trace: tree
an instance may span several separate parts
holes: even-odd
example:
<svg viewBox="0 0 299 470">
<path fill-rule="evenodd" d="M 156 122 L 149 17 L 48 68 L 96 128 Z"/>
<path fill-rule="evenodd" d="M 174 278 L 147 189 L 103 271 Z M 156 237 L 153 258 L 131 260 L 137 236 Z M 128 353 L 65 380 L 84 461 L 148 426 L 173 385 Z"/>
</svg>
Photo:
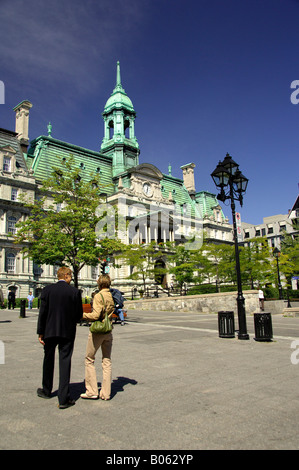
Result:
<svg viewBox="0 0 299 470">
<path fill-rule="evenodd" d="M 173 245 L 173 252 L 167 257 L 171 265 L 169 272 L 175 276 L 176 281 L 181 289 L 184 283 L 190 283 L 194 281 L 194 277 L 195 261 L 193 255 L 193 251 L 185 249 L 184 245 Z"/>
<path fill-rule="evenodd" d="M 294 228 L 298 232 L 292 235 L 284 231 L 281 244 L 281 254 L 279 258 L 279 264 L 281 271 L 285 277 L 287 281 L 287 286 L 291 288 L 292 280 L 291 282 L 292 276 L 299 274 L 299 231 L 298 233 L 299 228 L 298 223 Z"/>
<path fill-rule="evenodd" d="M 121 259 L 125 264 L 134 267 L 133 272 L 129 276 L 130 279 L 141 280 L 143 284 L 143 291 L 146 287 L 146 280 L 153 277 L 158 274 L 163 275 L 167 270 L 162 268 L 157 268 L 155 265 L 157 260 L 161 259 L 162 255 L 161 251 L 157 247 L 156 242 L 152 242 L 148 244 L 139 244 L 127 245 L 124 249 L 121 254 L 116 257 L 117 259 Z"/>
<path fill-rule="evenodd" d="M 121 245 L 119 240 L 99 241 L 96 229 L 98 222 L 105 217 L 105 213 L 97 214 L 97 209 L 100 203 L 99 194 L 102 187 L 98 175 L 91 174 L 89 182 L 84 181 L 80 174 L 82 170 L 75 167 L 74 160 L 72 156 L 61 162 L 60 166 L 53 169 L 51 176 L 42 183 L 40 190 L 43 197 L 39 198 L 34 201 L 27 201 L 24 196 L 23 201 L 29 210 L 29 215 L 24 221 L 17 223 L 17 232 L 14 242 L 23 245 L 22 252 L 38 264 L 62 265 L 66 264 L 72 267 L 75 287 L 78 287 L 78 274 L 84 265 L 96 266 L 101 256 L 106 255 L 108 251 L 119 251 Z"/>
<path fill-rule="evenodd" d="M 250 283 L 252 290 L 255 286 L 255 282 L 259 285 L 265 285 L 267 283 L 272 281 L 273 274 L 270 260 L 271 258 L 269 245 L 266 237 L 257 237 L 252 239 L 248 245 L 248 246 L 240 248 L 240 260 L 242 281 Z"/>
<path fill-rule="evenodd" d="M 198 261 L 198 273 L 199 271 L 198 283 L 206 280 L 210 283 L 215 282 L 218 292 L 220 292 L 220 284 L 227 282 L 233 282 L 235 277 L 235 267 L 234 250 L 232 246 L 225 244 L 216 244 L 209 242 L 205 242 L 195 257 Z"/>
</svg>

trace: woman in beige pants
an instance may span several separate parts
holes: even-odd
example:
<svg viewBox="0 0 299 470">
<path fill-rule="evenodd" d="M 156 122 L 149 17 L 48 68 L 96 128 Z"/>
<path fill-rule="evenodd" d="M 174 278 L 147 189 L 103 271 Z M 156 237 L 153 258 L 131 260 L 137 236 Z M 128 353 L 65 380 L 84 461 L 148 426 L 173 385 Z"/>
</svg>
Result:
<svg viewBox="0 0 299 470">
<path fill-rule="evenodd" d="M 111 363 L 112 340 L 113 342 L 112 332 L 105 334 L 89 333 L 86 350 L 85 363 L 85 382 L 86 392 L 81 394 L 81 398 L 94 400 L 100 398 L 104 400 L 109 400 L 111 393 L 112 370 Z M 103 320 L 105 316 L 105 310 L 107 313 L 110 320 L 114 310 L 114 302 L 109 289 L 111 284 L 110 277 L 107 275 L 101 275 L 97 281 L 99 289 L 99 291 L 95 296 L 93 302 L 93 308 L 91 313 L 83 313 L 83 319 L 90 321 Z M 94 363 L 97 350 L 101 347 L 102 353 L 102 363 L 103 379 L 99 396 L 95 366 Z"/>
</svg>

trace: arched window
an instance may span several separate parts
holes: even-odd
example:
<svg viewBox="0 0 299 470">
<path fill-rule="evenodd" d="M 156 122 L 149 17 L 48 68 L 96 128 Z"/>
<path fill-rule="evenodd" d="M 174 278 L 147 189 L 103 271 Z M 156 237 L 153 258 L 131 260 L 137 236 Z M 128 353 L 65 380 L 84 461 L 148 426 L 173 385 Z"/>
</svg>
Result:
<svg viewBox="0 0 299 470">
<path fill-rule="evenodd" d="M 114 134 L 114 125 L 113 120 L 110 120 L 109 123 L 109 139 L 112 139 Z"/>
<path fill-rule="evenodd" d="M 8 253 L 6 256 L 6 269 L 5 269 L 8 274 L 14 274 L 15 272 L 15 254 L 11 253 Z"/>
<path fill-rule="evenodd" d="M 130 122 L 127 118 L 124 122 L 124 133 L 126 138 L 129 139 L 130 137 Z"/>
</svg>

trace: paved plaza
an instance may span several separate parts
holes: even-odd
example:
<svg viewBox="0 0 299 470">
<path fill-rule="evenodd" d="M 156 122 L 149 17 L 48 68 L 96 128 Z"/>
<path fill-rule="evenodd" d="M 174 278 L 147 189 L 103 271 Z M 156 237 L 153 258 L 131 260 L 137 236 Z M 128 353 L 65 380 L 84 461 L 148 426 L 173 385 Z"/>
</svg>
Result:
<svg viewBox="0 0 299 470">
<path fill-rule="evenodd" d="M 274 336 L 272 342 L 259 342 L 254 340 L 253 316 L 246 317 L 250 341 L 218 337 L 217 315 L 212 314 L 136 311 L 129 311 L 126 326 L 115 325 L 112 361 L 112 397 L 110 401 L 84 401 L 78 397 L 84 390 L 84 358 L 88 327 L 78 326 L 72 365 L 71 390 L 76 402 L 75 406 L 61 411 L 57 406 L 58 366 L 55 372 L 53 398 L 47 401 L 36 396 L 36 389 L 41 386 L 43 350 L 36 336 L 37 310 L 26 310 L 26 318 L 20 318 L 17 310 L 0 310 L 0 338 L 4 351 L 0 367 L 0 450 L 102 450 L 109 451 L 138 450 L 191 451 L 200 450 L 266 450 L 298 449 L 299 373 L 299 354 L 291 346 L 299 347 L 294 341 L 299 339 L 299 318 L 285 318 L 280 315 L 272 315 Z M 99 385 L 101 380 L 100 352 L 96 360 Z"/>
</svg>

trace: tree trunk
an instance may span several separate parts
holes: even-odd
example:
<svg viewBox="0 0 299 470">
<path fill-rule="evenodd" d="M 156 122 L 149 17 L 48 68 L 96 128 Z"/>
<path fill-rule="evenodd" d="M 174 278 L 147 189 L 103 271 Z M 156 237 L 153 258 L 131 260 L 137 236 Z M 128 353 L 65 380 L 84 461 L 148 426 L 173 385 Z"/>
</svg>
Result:
<svg viewBox="0 0 299 470">
<path fill-rule="evenodd" d="M 74 285 L 77 289 L 78 287 L 78 276 L 79 272 L 76 266 L 74 266 L 73 269 L 73 277 Z"/>
</svg>

